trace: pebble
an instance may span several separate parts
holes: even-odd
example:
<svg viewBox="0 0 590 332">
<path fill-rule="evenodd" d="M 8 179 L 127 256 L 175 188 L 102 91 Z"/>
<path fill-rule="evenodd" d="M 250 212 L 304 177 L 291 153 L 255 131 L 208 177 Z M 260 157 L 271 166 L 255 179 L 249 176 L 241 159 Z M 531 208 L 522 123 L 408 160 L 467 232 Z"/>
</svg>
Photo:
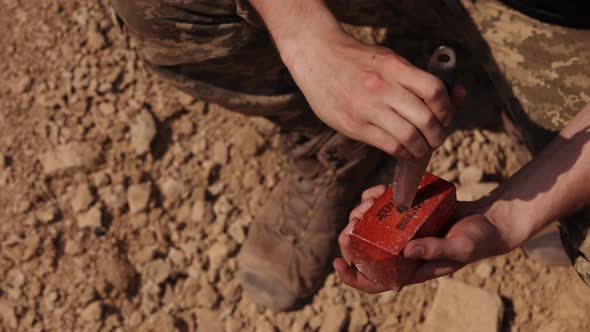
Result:
<svg viewBox="0 0 590 332">
<path fill-rule="evenodd" d="M 101 150 L 86 143 L 74 142 L 60 145 L 42 154 L 39 159 L 46 174 L 53 174 L 71 169 L 89 167 L 97 163 L 101 155 Z"/>
<path fill-rule="evenodd" d="M 59 211 L 54 205 L 50 204 L 49 204 L 43 208 L 36 211 L 35 216 L 36 218 L 39 222 L 47 224 L 57 219 L 59 212 Z"/>
<path fill-rule="evenodd" d="M 167 202 L 175 202 L 181 199 L 185 195 L 187 190 L 187 186 L 182 182 L 175 179 L 170 178 L 165 180 L 164 180 L 160 187 L 160 189 L 164 197 Z"/>
<path fill-rule="evenodd" d="M 127 193 L 127 201 L 129 208 L 130 213 L 137 213 L 143 211 L 147 208 L 151 194 L 151 185 L 148 181 L 148 183 L 136 184 L 129 186 Z"/>
<path fill-rule="evenodd" d="M 247 189 L 256 187 L 260 185 L 261 181 L 261 176 L 257 169 L 252 169 L 247 171 L 246 172 L 242 180 L 242 185 Z"/>
<path fill-rule="evenodd" d="M 10 86 L 11 92 L 16 95 L 22 94 L 30 91 L 33 85 L 33 78 L 27 75 L 22 75 L 24 76 L 19 77 L 14 80 Z"/>
<path fill-rule="evenodd" d="M 257 131 L 247 127 L 243 127 L 236 132 L 233 137 L 233 143 L 237 150 L 246 157 L 252 157 L 256 155 L 259 151 L 263 144 L 264 144 L 265 140 Z"/>
<path fill-rule="evenodd" d="M 95 205 L 87 211 L 82 213 L 78 214 L 77 218 L 77 223 L 80 228 L 98 228 L 102 227 L 102 213 L 100 207 L 97 205 Z"/>
<path fill-rule="evenodd" d="M 209 283 L 205 281 L 201 283 L 201 287 L 198 293 L 196 294 L 197 298 L 197 305 L 202 308 L 209 309 L 213 309 L 219 303 L 220 297 L 213 286 Z"/>
<path fill-rule="evenodd" d="M 344 330 L 346 330 L 346 326 L 349 320 L 349 315 L 348 311 L 346 307 L 338 306 L 329 306 L 325 311 L 325 315 L 319 332 L 338 332 Z"/>
<path fill-rule="evenodd" d="M 121 256 L 117 254 L 103 254 L 98 256 L 97 261 L 97 269 L 104 278 L 109 283 L 116 289 L 122 292 L 127 292 L 133 290 L 137 285 L 137 277 L 138 275 L 133 266 L 126 257 Z"/>
<path fill-rule="evenodd" d="M 482 180 L 483 176 L 483 170 L 480 168 L 476 166 L 468 166 L 461 171 L 459 176 L 459 180 L 461 184 L 466 185 L 471 184 L 478 183 Z"/>
<path fill-rule="evenodd" d="M 114 103 L 110 102 L 105 102 L 107 103 L 101 103 L 98 107 L 99 112 L 103 115 L 106 116 L 110 116 L 115 114 L 116 112 L 116 108 Z"/>
<path fill-rule="evenodd" d="M 152 141 L 156 135 L 157 131 L 156 124 L 152 115 L 146 110 L 142 110 L 135 118 L 130 130 L 131 140 L 131 145 L 133 149 L 137 155 L 142 155 L 150 151 L 150 146 Z"/>
<path fill-rule="evenodd" d="M 270 322 L 268 320 L 264 319 L 261 319 L 256 323 L 255 332 L 273 332 L 277 331 L 276 327 Z"/>
<path fill-rule="evenodd" d="M 100 197 L 108 208 L 115 214 L 119 212 L 124 208 L 127 203 L 125 188 L 122 184 L 118 184 L 105 187 L 99 189 L 98 193 Z"/>
<path fill-rule="evenodd" d="M 203 200 L 196 200 L 193 205 L 191 211 L 191 217 L 190 217 L 193 222 L 202 223 L 209 223 L 213 221 L 213 212 L 211 204 L 210 204 Z"/>
<path fill-rule="evenodd" d="M 2 301 L 0 301 L 0 322 L 1 322 L 14 331 L 17 329 L 18 325 L 18 319 L 15 312 L 15 309 L 6 302 Z"/>
<path fill-rule="evenodd" d="M 227 232 L 230 237 L 239 244 L 245 243 L 244 242 L 246 238 L 246 233 L 244 227 L 239 223 L 233 222 L 228 228 Z"/>
<path fill-rule="evenodd" d="M 157 284 L 164 282 L 171 274 L 171 267 L 170 263 L 162 259 L 158 259 L 147 263 L 144 267 L 143 273 L 148 280 L 152 281 Z"/>
<path fill-rule="evenodd" d="M 500 328 L 503 316 L 503 304 L 499 295 L 449 278 L 444 278 L 439 280 L 439 286 L 432 305 L 427 315 L 423 330 L 426 332 L 466 331 L 497 332 Z"/>
<path fill-rule="evenodd" d="M 484 279 L 488 278 L 492 275 L 494 271 L 494 267 L 488 263 L 482 262 L 477 265 L 475 269 L 475 273 L 480 277 Z"/>
<path fill-rule="evenodd" d="M 103 34 L 99 31 L 97 26 L 93 26 L 88 30 L 87 35 L 87 47 L 92 51 L 97 51 L 105 47 L 106 45 L 106 40 Z"/>
<path fill-rule="evenodd" d="M 364 328 L 369 322 L 369 318 L 366 312 L 363 308 L 359 306 L 355 306 L 352 310 L 350 317 L 350 323 L 348 329 L 348 331 L 353 332 L 362 332 Z"/>
<path fill-rule="evenodd" d="M 226 143 L 221 141 L 218 141 L 213 144 L 212 149 L 212 160 L 222 165 L 225 165 L 228 161 L 229 157 L 228 156 L 228 152 L 229 148 L 227 144 Z"/>
<path fill-rule="evenodd" d="M 81 183 L 76 189 L 73 195 L 72 199 L 70 203 L 73 211 L 77 213 L 84 211 L 91 205 L 94 199 L 89 187 L 87 183 Z"/>
<path fill-rule="evenodd" d="M 223 321 L 218 318 L 218 314 L 214 311 L 202 309 L 195 309 L 196 316 L 198 329 L 200 331 L 224 331 L 224 325 Z"/>
<path fill-rule="evenodd" d="M 100 301 L 94 301 L 89 304 L 81 311 L 80 316 L 81 319 L 87 322 L 95 322 L 100 321 L 102 317 L 102 313 L 103 309 L 102 304 Z"/>
</svg>

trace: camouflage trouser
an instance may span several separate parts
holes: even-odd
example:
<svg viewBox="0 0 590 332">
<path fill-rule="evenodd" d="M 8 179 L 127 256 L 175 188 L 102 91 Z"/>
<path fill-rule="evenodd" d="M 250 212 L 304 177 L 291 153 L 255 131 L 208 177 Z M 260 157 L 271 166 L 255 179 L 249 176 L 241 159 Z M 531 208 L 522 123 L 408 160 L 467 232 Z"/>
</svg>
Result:
<svg viewBox="0 0 590 332">
<path fill-rule="evenodd" d="M 456 47 L 461 60 L 457 76 L 476 98 L 469 105 L 469 112 L 492 105 L 502 108 L 510 128 L 536 153 L 590 100 L 590 31 L 568 29 L 543 23 L 519 13 L 496 1 L 442 0 L 331 0 L 327 3 L 341 21 L 356 24 L 385 26 L 387 34 L 380 42 L 421 67 L 436 46 L 444 43 Z M 132 37 L 136 39 L 139 52 L 153 71 L 197 98 L 216 103 L 240 113 L 267 117 L 288 132 L 295 133 L 311 143 L 298 150 L 304 155 L 317 154 L 334 133 L 314 116 L 283 64 L 259 18 L 247 0 L 114 0 L 114 9 Z M 590 242 L 586 235 L 590 218 L 581 216 L 563 222 L 564 243 L 577 270 L 586 281 L 590 282 Z"/>
</svg>

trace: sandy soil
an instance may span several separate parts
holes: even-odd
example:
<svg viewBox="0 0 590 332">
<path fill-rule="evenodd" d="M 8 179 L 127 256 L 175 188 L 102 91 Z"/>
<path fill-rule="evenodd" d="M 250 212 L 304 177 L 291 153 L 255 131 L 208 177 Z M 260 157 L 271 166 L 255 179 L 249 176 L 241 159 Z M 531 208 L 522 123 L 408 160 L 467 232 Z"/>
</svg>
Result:
<svg viewBox="0 0 590 332">
<path fill-rule="evenodd" d="M 438 281 L 405 288 L 402 292 L 369 296 L 344 286 L 333 273 L 312 301 L 301 310 L 277 314 L 253 304 L 243 293 L 236 279 L 236 257 L 255 213 L 286 170 L 278 146 L 278 129 L 265 119 L 250 119 L 198 101 L 163 84 L 144 70 L 140 59 L 131 50 L 133 46 L 112 22 L 106 0 L 94 2 L 2 0 L 0 10 L 0 178 L 0 331 L 267 331 L 417 331 L 423 326 L 437 289 Z M 570 267 L 546 267 L 526 258 L 520 249 L 506 256 L 493 258 L 463 269 L 451 277 L 501 295 L 504 306 L 503 330 L 510 331 L 590 331 L 590 298 L 586 288 Z M 434 156 L 432 171 L 458 184 L 460 197 L 475 198 L 515 171 L 519 164 L 514 154 L 523 147 L 513 143 L 495 124 L 484 128 L 457 130 Z"/>
</svg>

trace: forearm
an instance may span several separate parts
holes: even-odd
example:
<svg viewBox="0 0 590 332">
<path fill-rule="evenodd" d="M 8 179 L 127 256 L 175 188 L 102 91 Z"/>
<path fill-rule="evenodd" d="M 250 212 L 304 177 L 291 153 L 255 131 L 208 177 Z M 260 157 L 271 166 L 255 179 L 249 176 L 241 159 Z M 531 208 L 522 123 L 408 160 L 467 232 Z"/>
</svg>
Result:
<svg viewBox="0 0 590 332">
<path fill-rule="evenodd" d="M 292 0 L 288 1 L 266 0 L 249 0 L 257 11 L 265 23 L 277 46 L 285 64 L 289 67 L 291 58 L 296 56 L 298 49 L 305 47 L 309 48 L 314 41 L 328 36 L 342 35 L 343 32 L 338 22 L 334 16 L 326 6 L 323 0 Z"/>
<path fill-rule="evenodd" d="M 486 214 L 501 228 L 505 229 L 506 240 L 512 243 L 519 244 L 546 224 L 552 221 L 566 216 L 585 206 L 590 204 L 590 105 L 587 105 L 549 145 L 544 151 L 512 177 L 504 184 L 491 194 L 488 200 L 492 202 Z"/>
</svg>

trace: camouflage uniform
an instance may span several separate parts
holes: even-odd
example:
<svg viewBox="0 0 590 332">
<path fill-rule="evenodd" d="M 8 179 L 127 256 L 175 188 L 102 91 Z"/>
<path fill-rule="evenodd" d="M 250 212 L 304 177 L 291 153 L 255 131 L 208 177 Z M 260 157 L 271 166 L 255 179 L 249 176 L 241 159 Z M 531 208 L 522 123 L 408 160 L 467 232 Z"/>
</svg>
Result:
<svg viewBox="0 0 590 332">
<path fill-rule="evenodd" d="M 390 47 L 417 65 L 423 65 L 434 47 L 443 43 L 453 46 L 458 50 L 461 61 L 458 75 L 471 92 L 484 97 L 484 102 L 499 105 L 505 112 L 504 117 L 515 135 L 524 140 L 533 152 L 538 152 L 590 99 L 590 31 L 569 29 L 543 23 L 513 10 L 497 1 L 487 0 L 474 1 L 462 0 L 431 1 L 423 0 L 330 0 L 328 4 L 340 20 L 347 22 L 395 27 L 388 31 L 387 40 L 392 41 Z M 283 64 L 262 22 L 247 0 L 114 0 L 113 7 L 128 31 L 138 41 L 138 50 L 152 70 L 196 98 L 220 104 L 229 109 L 248 115 L 264 116 L 275 122 L 298 143 L 295 155 L 318 159 L 327 167 L 332 163 L 330 150 L 352 144 L 357 146 L 355 153 L 362 149 L 359 144 L 345 140 L 321 123 L 313 114 Z M 564 244 L 577 270 L 586 282 L 590 282 L 590 242 L 585 239 L 590 217 L 579 217 L 563 222 Z M 344 162 L 338 162 L 336 168 L 341 167 Z M 360 159 L 349 154 L 348 158 Z"/>
</svg>

